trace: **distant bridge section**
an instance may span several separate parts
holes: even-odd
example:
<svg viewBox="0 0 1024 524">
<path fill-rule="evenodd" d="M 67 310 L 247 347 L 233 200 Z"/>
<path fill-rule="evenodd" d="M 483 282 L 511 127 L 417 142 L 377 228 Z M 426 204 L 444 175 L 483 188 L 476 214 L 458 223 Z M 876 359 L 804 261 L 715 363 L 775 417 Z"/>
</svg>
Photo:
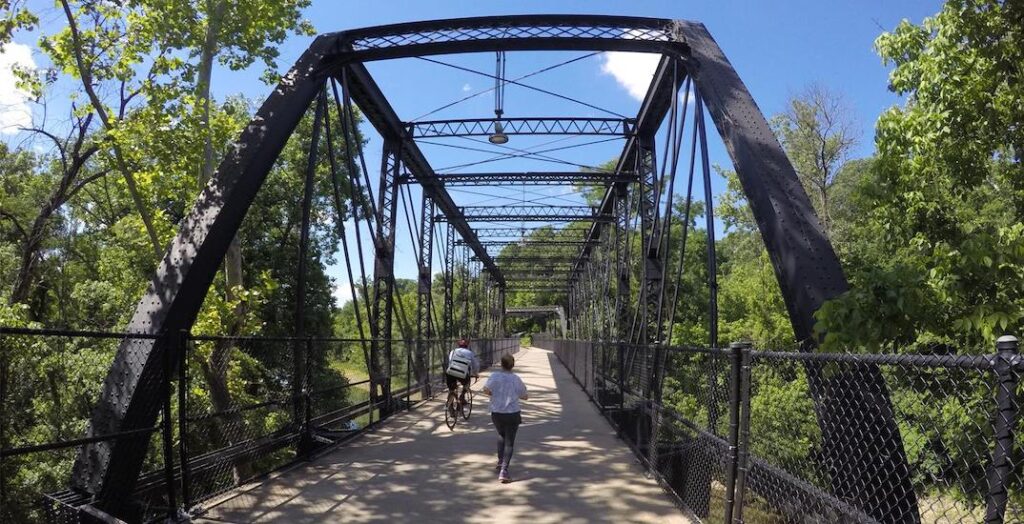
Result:
<svg viewBox="0 0 1024 524">
<path fill-rule="evenodd" d="M 567 335 L 567 327 L 565 313 L 563 307 L 558 305 L 552 305 L 550 306 L 537 306 L 515 307 L 507 307 L 505 310 L 505 316 L 532 317 L 541 317 L 555 315 L 559 318 L 559 323 L 563 337 Z"/>
</svg>

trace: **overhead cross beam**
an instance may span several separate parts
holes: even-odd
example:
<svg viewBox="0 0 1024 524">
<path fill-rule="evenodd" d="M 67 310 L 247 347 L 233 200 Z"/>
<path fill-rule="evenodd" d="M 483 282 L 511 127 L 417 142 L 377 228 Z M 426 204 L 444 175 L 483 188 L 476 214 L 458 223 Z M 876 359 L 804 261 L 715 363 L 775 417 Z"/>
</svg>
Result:
<svg viewBox="0 0 1024 524">
<path fill-rule="evenodd" d="M 530 226 L 528 227 L 493 227 L 475 228 L 478 238 L 497 238 L 528 235 L 546 229 L 550 229 L 550 226 Z"/>
<path fill-rule="evenodd" d="M 619 174 L 611 172 L 587 171 L 571 171 L 567 172 L 506 172 L 484 173 L 436 173 L 438 181 L 448 187 L 459 186 L 476 186 L 513 184 L 532 185 L 595 185 L 615 183 L 627 183 L 637 181 L 636 176 L 630 173 Z M 413 180 L 410 178 L 402 181 L 408 182 Z"/>
<path fill-rule="evenodd" d="M 460 208 L 461 214 L 455 218 L 467 221 L 507 222 L 531 221 L 535 222 L 574 221 L 593 221 L 610 220 L 610 217 L 602 216 L 595 213 L 593 208 L 589 206 L 558 206 L 527 205 L 523 206 L 465 206 Z M 443 221 L 447 220 L 447 216 L 437 216 L 436 220 Z"/>
<path fill-rule="evenodd" d="M 574 262 L 577 258 L 574 256 L 563 255 L 543 256 L 526 256 L 504 255 L 498 255 L 495 259 L 499 264 L 514 263 L 523 263 L 527 264 L 542 263 L 561 263 L 566 264 Z"/>
<path fill-rule="evenodd" d="M 491 275 L 492 279 L 500 285 L 504 283 L 503 277 L 484 247 L 478 243 L 476 236 L 469 224 L 463 219 L 460 211 L 437 177 L 422 152 L 414 142 L 405 140 L 405 128 L 392 107 L 363 64 L 353 63 L 347 66 L 347 75 L 352 98 L 365 117 L 386 140 L 403 140 L 402 155 L 403 164 L 422 188 L 425 194 L 433 201 L 435 206 L 460 235 Z"/>
<path fill-rule="evenodd" d="M 672 30 L 672 20 L 651 18 L 598 15 L 511 15 L 414 22 L 371 27 L 346 31 L 338 34 L 351 51 L 349 60 L 366 62 L 415 56 L 496 51 L 580 50 L 645 52 L 658 53 L 673 49 L 685 51 L 689 48 Z"/>
<path fill-rule="evenodd" d="M 504 135 L 562 135 L 585 136 L 630 136 L 633 132 L 636 123 L 630 119 L 574 117 L 527 117 L 523 118 L 460 119 L 411 122 L 405 124 L 408 131 L 407 137 L 412 139 L 444 137 L 489 136 L 497 133 L 499 122 Z"/>
<path fill-rule="evenodd" d="M 587 243 L 586 241 L 572 240 L 557 240 L 535 239 L 523 239 L 519 240 L 498 240 L 480 241 L 481 244 L 488 247 L 515 246 L 531 247 L 560 246 L 579 246 Z M 465 245 L 461 240 L 458 245 Z"/>
</svg>

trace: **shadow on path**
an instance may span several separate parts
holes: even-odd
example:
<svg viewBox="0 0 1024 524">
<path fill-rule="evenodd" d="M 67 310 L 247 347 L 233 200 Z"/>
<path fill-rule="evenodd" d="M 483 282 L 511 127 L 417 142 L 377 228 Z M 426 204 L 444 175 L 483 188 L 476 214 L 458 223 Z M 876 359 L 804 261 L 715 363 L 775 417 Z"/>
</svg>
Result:
<svg viewBox="0 0 1024 524">
<path fill-rule="evenodd" d="M 408 522 L 518 522 L 542 523 L 629 522 L 690 522 L 654 481 L 646 478 L 630 452 L 551 353 L 531 347 L 518 355 L 516 369 L 530 390 L 530 400 L 523 403 L 523 425 L 519 430 L 511 472 L 515 481 L 504 485 L 497 482 L 494 469 L 496 436 L 490 423 L 486 397 L 478 393 L 471 419 L 450 431 L 444 424 L 443 399 L 435 399 L 412 411 L 397 415 L 380 428 L 339 449 L 259 483 L 249 485 L 213 502 L 199 522 Z M 482 389 L 485 374 L 473 389 Z"/>
</svg>

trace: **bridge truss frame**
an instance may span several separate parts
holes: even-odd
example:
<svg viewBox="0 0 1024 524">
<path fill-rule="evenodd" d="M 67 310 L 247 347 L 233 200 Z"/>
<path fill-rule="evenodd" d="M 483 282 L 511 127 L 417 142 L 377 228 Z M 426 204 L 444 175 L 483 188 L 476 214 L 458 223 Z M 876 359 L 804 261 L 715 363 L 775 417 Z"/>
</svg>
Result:
<svg viewBox="0 0 1024 524">
<path fill-rule="evenodd" d="M 683 84 L 693 84 L 705 176 L 708 172 L 703 116 L 706 107 L 729 153 L 771 259 L 796 337 L 805 352 L 817 348 L 813 314 L 823 302 L 847 290 L 848 284 L 836 256 L 791 165 L 749 92 L 704 25 L 687 21 L 630 17 L 575 15 L 521 15 L 426 21 L 351 30 L 319 36 L 256 112 L 181 225 L 128 326 L 132 333 L 158 334 L 190 330 L 229 245 L 279 153 L 309 107 L 315 103 L 319 114 L 328 110 L 331 91 L 344 136 L 354 136 L 354 106 L 384 139 L 384 152 L 375 201 L 360 148 L 345 140 L 349 176 L 357 180 L 360 161 L 370 202 L 361 203 L 370 219 L 375 260 L 372 293 L 367 293 L 371 346 L 371 395 L 390 399 L 386 369 L 390 366 L 394 277 L 396 213 L 401 184 L 419 184 L 424 194 L 418 249 L 418 335 L 430 339 L 431 251 L 436 244 L 435 226 L 445 225 L 443 334 L 449 338 L 474 326 L 453 327 L 455 273 L 475 287 L 462 286 L 463 318 L 500 332 L 506 292 L 515 289 L 560 293 L 565 299 L 570 333 L 628 344 L 659 344 L 665 341 L 665 272 L 670 210 L 658 208 L 662 199 L 655 136 L 668 117 L 675 120 Z M 626 141 L 613 172 L 592 175 L 607 186 L 599 205 L 586 214 L 566 211 L 528 215 L 554 220 L 590 221 L 564 283 L 510 280 L 470 223 L 476 219 L 501 220 L 500 213 L 471 215 L 453 202 L 446 185 L 529 181 L 531 174 L 479 176 L 436 173 L 415 141 L 417 137 L 481 135 L 493 130 L 494 120 L 402 122 L 364 65 L 371 61 L 445 54 L 541 50 L 657 52 L 662 57 L 636 118 L 598 121 L 571 117 L 519 119 L 511 127 L 517 133 L 616 134 Z M 153 394 L 161 384 L 163 361 L 177 362 L 176 347 L 157 338 L 126 340 L 118 349 L 90 424 L 90 435 L 112 434 L 153 426 L 160 408 Z M 77 458 L 71 485 L 93 497 L 96 506 L 115 515 L 125 512 L 123 494 L 134 490 L 149 443 L 148 435 L 88 444 Z M 858 445 L 861 452 L 891 456 L 890 462 L 858 462 L 829 455 L 837 488 L 863 476 L 867 466 L 890 490 L 850 501 L 859 508 L 894 501 L 916 514 L 915 496 L 905 468 L 882 469 L 906 460 L 898 432 L 865 437 Z M 637 365 L 645 377 L 644 403 L 660 402 L 665 358 L 657 351 Z M 637 407 L 646 435 L 642 452 L 657 460 L 658 417 L 642 403 Z M 643 259 L 638 303 L 632 308 L 631 244 L 637 243 Z M 710 346 L 717 346 L 714 271 L 710 272 Z M 861 414 L 864 424 L 893 428 L 883 409 Z M 813 365 L 807 365 L 819 399 L 826 398 L 825 379 Z M 630 238 L 630 216 L 633 208 L 639 211 L 639 238 Z M 574 178 L 562 172 L 537 175 L 545 184 Z M 456 268 L 456 247 L 463 248 L 462 259 L 473 263 Z M 819 402 L 820 418 L 828 419 L 828 403 Z M 316 137 L 310 147 L 310 166 L 315 165 Z M 476 312 L 470 316 L 470 292 L 484 299 L 472 301 Z M 715 268 L 714 251 L 709 250 L 709 266 Z"/>
</svg>

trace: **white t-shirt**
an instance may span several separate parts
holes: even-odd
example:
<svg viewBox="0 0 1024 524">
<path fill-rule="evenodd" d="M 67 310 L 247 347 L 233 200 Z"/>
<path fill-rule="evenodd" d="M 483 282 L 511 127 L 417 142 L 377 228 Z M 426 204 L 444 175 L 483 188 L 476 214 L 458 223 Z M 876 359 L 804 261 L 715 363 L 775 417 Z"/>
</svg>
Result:
<svg viewBox="0 0 1024 524">
<path fill-rule="evenodd" d="M 519 398 L 528 394 L 525 385 L 519 376 L 511 372 L 501 369 L 490 374 L 484 386 L 492 392 L 490 399 L 490 413 L 513 413 L 520 412 Z"/>
</svg>

